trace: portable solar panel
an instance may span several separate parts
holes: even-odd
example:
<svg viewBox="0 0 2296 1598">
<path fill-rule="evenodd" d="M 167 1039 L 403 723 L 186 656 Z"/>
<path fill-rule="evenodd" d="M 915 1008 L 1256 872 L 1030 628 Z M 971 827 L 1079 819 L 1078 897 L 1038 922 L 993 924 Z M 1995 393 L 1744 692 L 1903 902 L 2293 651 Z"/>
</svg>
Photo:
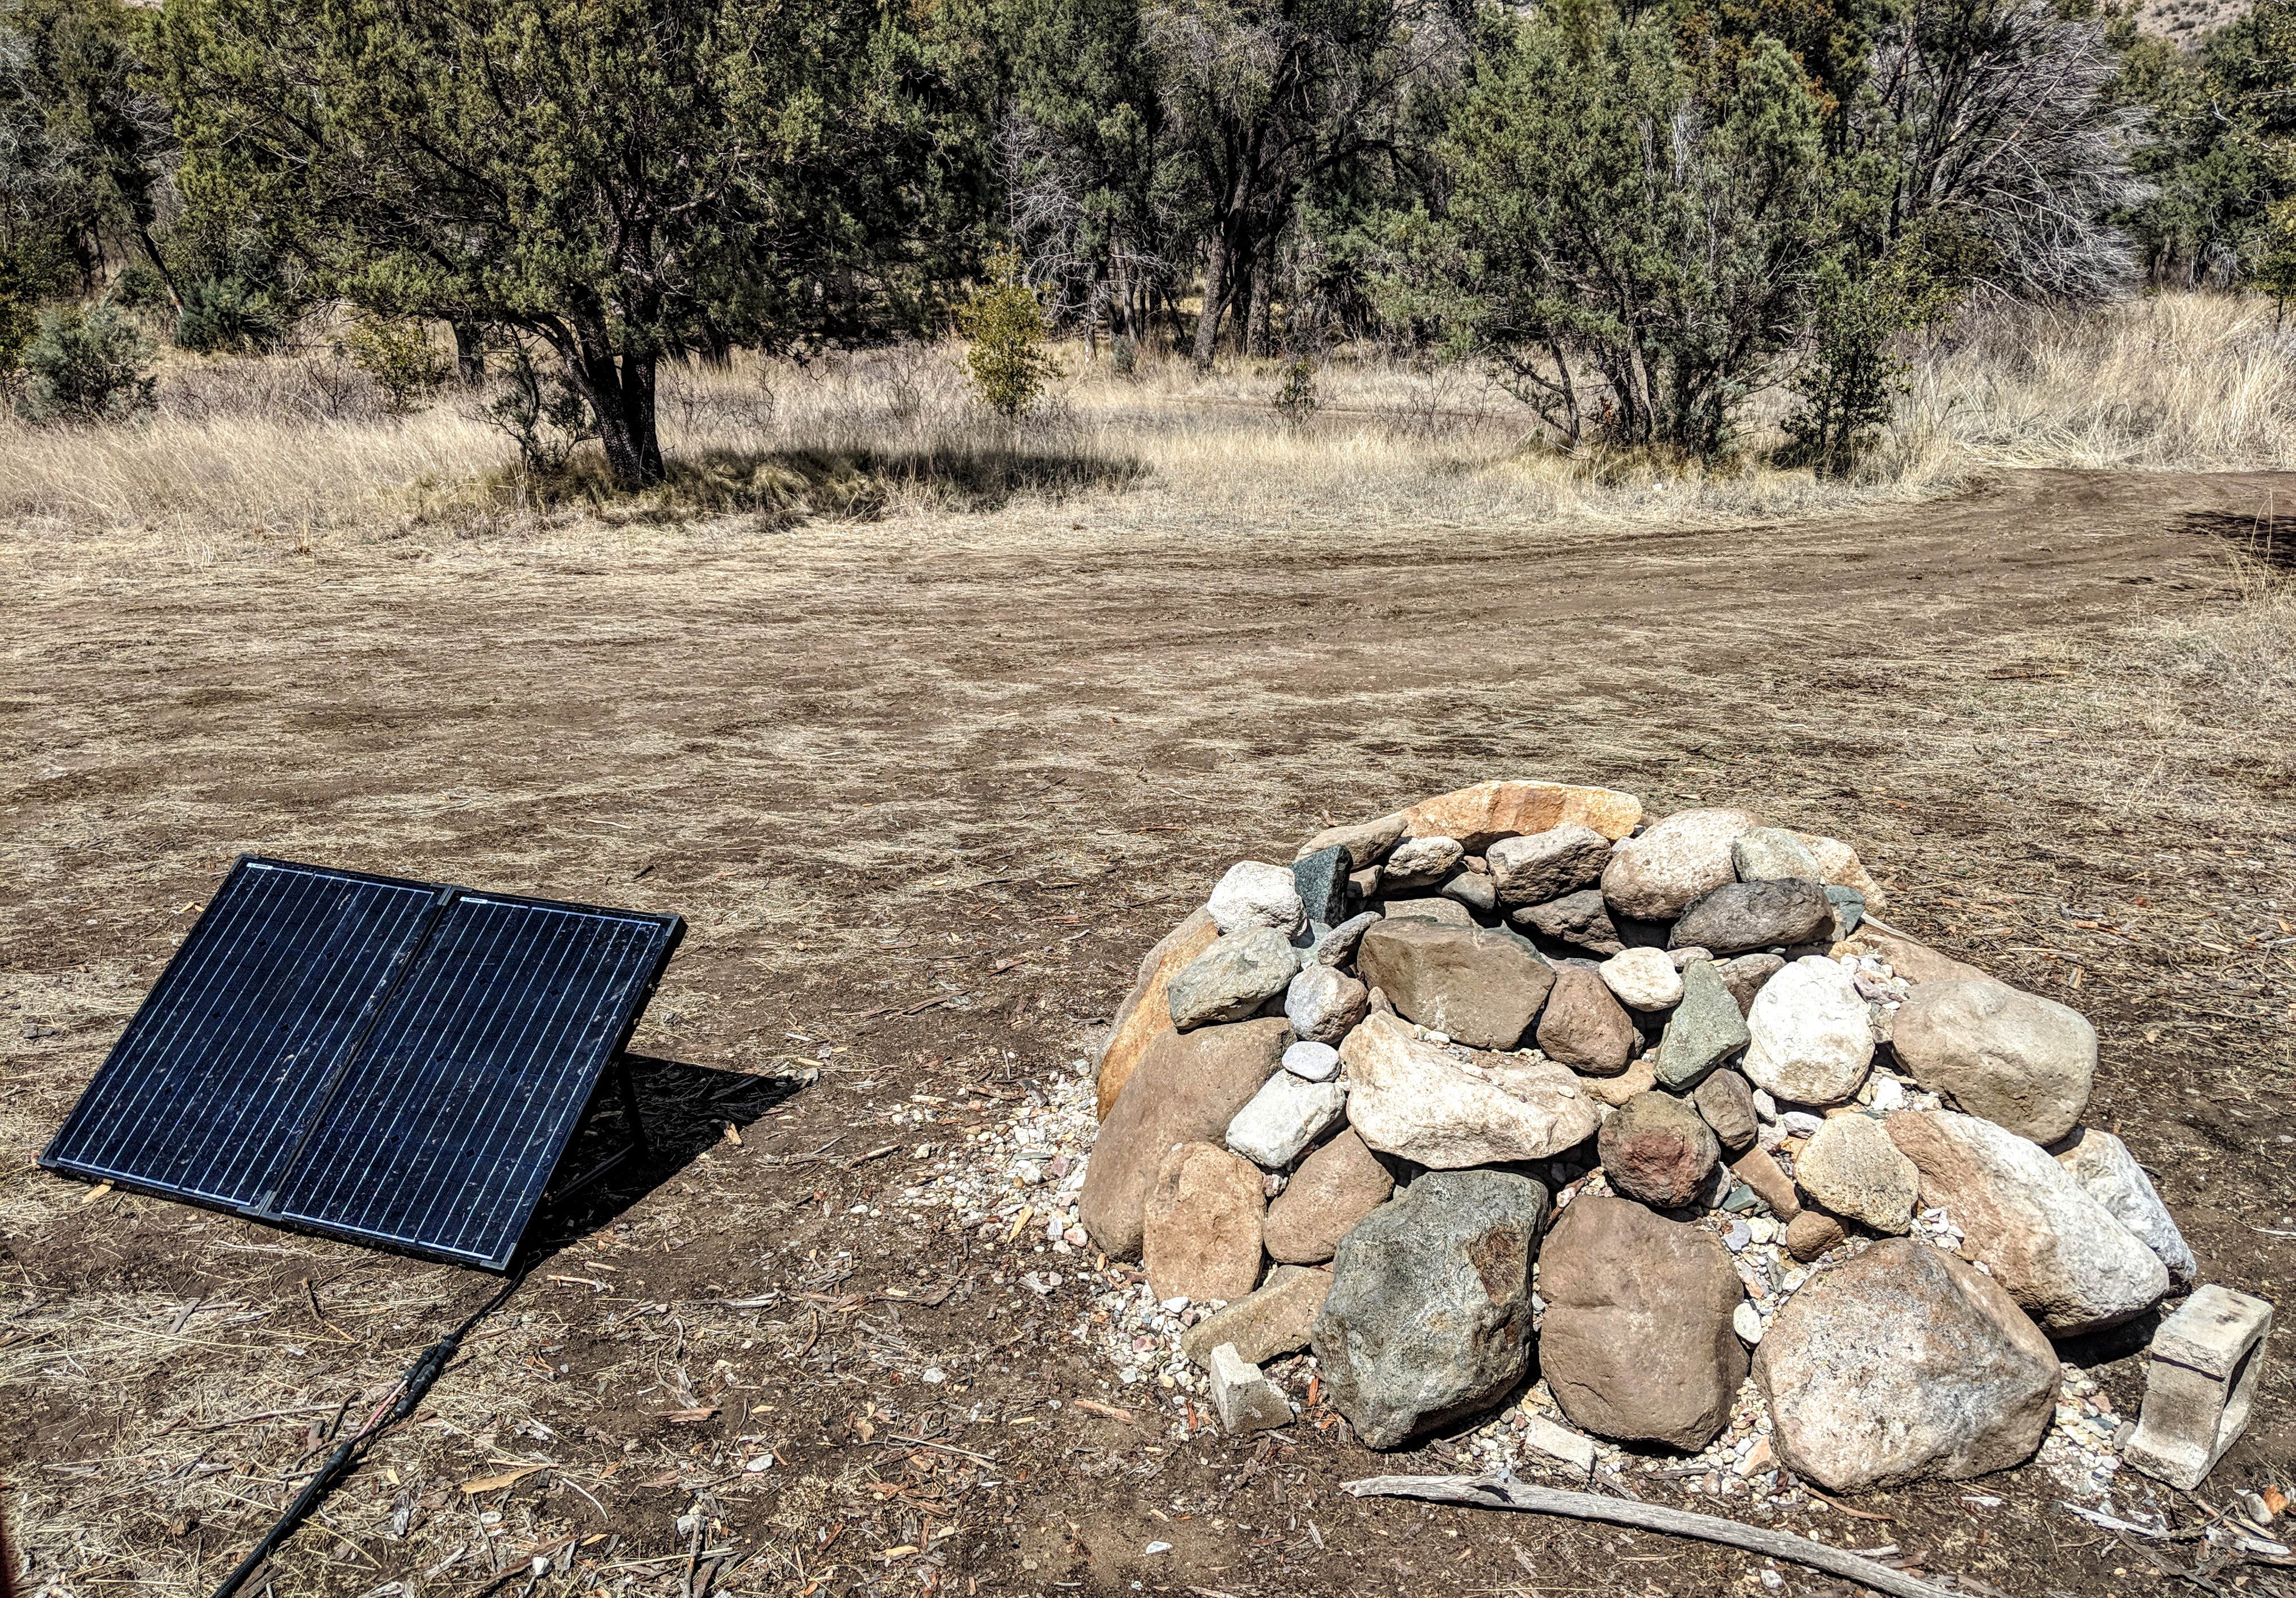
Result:
<svg viewBox="0 0 2296 1598">
<path fill-rule="evenodd" d="M 235 865 L 40 1160 L 50 1168 L 454 1262 L 504 1268 L 586 1110 L 616 1075 L 632 1137 L 643 1138 L 620 1053 L 684 932 L 680 918 L 506 896 L 249 857 Z"/>
</svg>

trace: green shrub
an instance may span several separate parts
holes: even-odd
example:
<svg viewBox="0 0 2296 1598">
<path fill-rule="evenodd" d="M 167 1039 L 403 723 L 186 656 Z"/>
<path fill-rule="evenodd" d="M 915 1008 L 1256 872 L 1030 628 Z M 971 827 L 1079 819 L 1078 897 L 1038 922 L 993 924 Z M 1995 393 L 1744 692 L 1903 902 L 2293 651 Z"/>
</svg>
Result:
<svg viewBox="0 0 2296 1598">
<path fill-rule="evenodd" d="M 1044 311 L 1033 291 L 1021 278 L 1021 262 L 1016 252 L 1005 250 L 992 258 L 993 281 L 972 290 L 959 312 L 959 328 L 972 342 L 965 361 L 974 386 L 985 404 L 1004 418 L 1017 418 L 1033 409 L 1042 397 L 1047 379 L 1059 372 L 1044 352 L 1049 332 Z"/>
<path fill-rule="evenodd" d="M 1319 397 L 1316 381 L 1317 365 L 1313 356 L 1302 353 L 1292 356 L 1282 368 L 1282 380 L 1272 401 L 1274 406 L 1286 420 L 1297 424 L 1306 422 L 1319 405 Z"/>
<path fill-rule="evenodd" d="M 152 406 L 156 381 L 146 372 L 152 356 L 152 343 L 116 307 L 103 301 L 90 308 L 70 307 L 46 311 L 20 359 L 26 379 L 19 409 L 29 421 L 64 421 L 89 422 L 121 420 Z"/>
<path fill-rule="evenodd" d="M 194 353 L 255 355 L 276 350 L 283 342 L 292 317 L 289 310 L 269 289 L 251 287 L 239 277 L 194 279 L 186 289 L 173 335 L 177 347 Z"/>
<path fill-rule="evenodd" d="M 393 416 L 411 415 L 446 381 L 450 365 L 430 347 L 425 328 L 419 320 L 363 318 L 344 341 L 355 365 L 368 374 L 381 393 L 387 411 Z"/>
</svg>

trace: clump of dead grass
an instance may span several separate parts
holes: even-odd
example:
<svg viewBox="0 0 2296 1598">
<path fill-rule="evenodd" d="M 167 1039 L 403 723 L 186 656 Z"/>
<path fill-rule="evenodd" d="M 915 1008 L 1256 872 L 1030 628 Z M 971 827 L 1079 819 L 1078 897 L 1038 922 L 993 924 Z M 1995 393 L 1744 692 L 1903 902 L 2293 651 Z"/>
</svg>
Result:
<svg viewBox="0 0 2296 1598">
<path fill-rule="evenodd" d="M 2296 465 L 2296 332 L 2281 332 L 2260 300 L 2183 293 L 2076 313 L 2013 308 L 1973 313 L 1912 353 L 1901 414 L 1858 481 L 1829 482 L 1762 464 L 1786 400 L 1772 394 L 1756 405 L 1738 458 L 1718 467 L 1553 449 L 1530 415 L 1477 369 L 1341 349 L 1316 374 L 1316 408 L 1303 417 L 1275 406 L 1284 363 L 1234 359 L 1202 375 L 1184 358 L 1150 349 L 1122 376 L 1104 354 L 1070 345 L 1045 410 L 1015 427 L 987 413 L 969 389 L 955 346 L 915 344 L 804 361 L 750 359 L 669 373 L 660 406 L 672 480 L 635 496 L 612 488 L 593 452 L 545 479 L 524 471 L 471 395 L 449 395 L 414 418 L 389 417 L 363 374 L 326 351 L 267 361 L 168 360 L 157 414 L 128 425 L 38 430 L 0 420 L 0 519 L 28 534 L 127 537 L 189 553 L 218 545 L 390 537 L 412 526 L 449 526 L 467 537 L 600 524 L 670 525 L 726 518 L 772 529 L 799 519 L 982 513 L 1013 504 L 1125 496 L 1128 519 L 1191 525 L 1210 520 L 1300 534 L 1368 526 L 1543 528 L 1576 520 L 1665 524 L 1812 514 L 1947 492 L 1993 466 L 2210 467 Z"/>
</svg>

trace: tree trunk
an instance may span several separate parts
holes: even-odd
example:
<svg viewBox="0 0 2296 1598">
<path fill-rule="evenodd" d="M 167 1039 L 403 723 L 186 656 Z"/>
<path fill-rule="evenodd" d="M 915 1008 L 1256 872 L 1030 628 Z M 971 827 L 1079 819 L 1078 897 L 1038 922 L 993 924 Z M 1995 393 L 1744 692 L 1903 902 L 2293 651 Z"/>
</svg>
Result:
<svg viewBox="0 0 2296 1598">
<path fill-rule="evenodd" d="M 183 308 L 183 301 L 176 282 L 147 226 L 138 224 L 137 235 L 150 263 L 160 278 L 174 309 L 180 317 Z"/>
<path fill-rule="evenodd" d="M 1270 353 L 1270 312 L 1275 260 L 1274 236 L 1270 234 L 1255 253 L 1244 341 L 1245 354 L 1262 358 Z"/>
<path fill-rule="evenodd" d="M 571 346 L 560 348 L 570 378 L 592 410 L 611 474 L 618 487 L 628 489 L 642 488 L 660 481 L 665 472 L 657 435 L 655 392 L 657 368 L 654 357 L 634 353 L 616 355 L 602 324 L 577 324 Z"/>
<path fill-rule="evenodd" d="M 476 389 L 483 383 L 485 373 L 485 359 L 482 328 L 476 323 L 455 320 L 450 325 L 455 345 L 457 379 L 464 388 Z"/>
<path fill-rule="evenodd" d="M 1212 365 L 1218 329 L 1226 307 L 1231 268 L 1231 250 L 1224 231 L 1212 237 L 1207 266 L 1202 309 L 1197 320 L 1193 353 L 1194 366 L 1199 373 L 1209 371 Z"/>
</svg>

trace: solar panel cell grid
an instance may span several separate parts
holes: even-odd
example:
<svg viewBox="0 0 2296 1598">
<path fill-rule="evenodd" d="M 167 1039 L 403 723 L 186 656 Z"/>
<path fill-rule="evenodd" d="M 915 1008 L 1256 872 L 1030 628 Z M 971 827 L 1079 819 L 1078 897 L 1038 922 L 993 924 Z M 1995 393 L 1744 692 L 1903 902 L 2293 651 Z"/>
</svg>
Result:
<svg viewBox="0 0 2296 1598">
<path fill-rule="evenodd" d="M 191 932 L 48 1151 L 48 1160 L 94 1175 L 219 1204 L 241 1206 L 266 1190 L 333 1073 L 371 1023 L 406 958 L 418 945 L 441 893 L 430 885 L 250 861 L 237 866 Z"/>
<path fill-rule="evenodd" d="M 660 920 L 487 897 L 463 896 L 448 905 L 383 1020 L 324 1110 L 271 1209 L 283 1219 L 384 1239 L 481 1263 L 504 1264 L 606 1066 L 657 971 L 668 933 Z"/>
</svg>

